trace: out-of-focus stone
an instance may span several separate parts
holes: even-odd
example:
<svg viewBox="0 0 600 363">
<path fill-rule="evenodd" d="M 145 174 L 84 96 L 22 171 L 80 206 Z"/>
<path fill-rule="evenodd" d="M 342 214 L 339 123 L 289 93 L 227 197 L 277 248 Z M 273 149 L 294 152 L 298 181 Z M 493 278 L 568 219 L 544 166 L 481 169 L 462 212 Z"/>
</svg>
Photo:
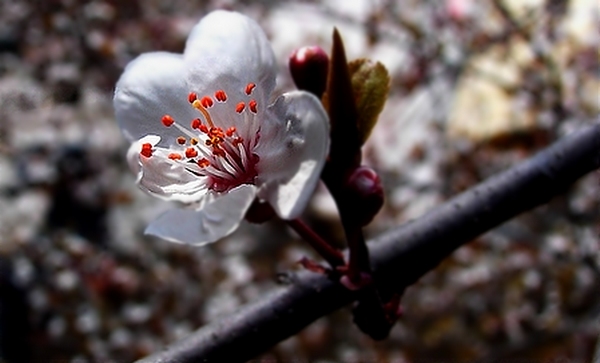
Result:
<svg viewBox="0 0 600 363">
<path fill-rule="evenodd" d="M 52 93 L 54 100 L 58 103 L 69 103 L 73 104 L 78 102 L 80 100 L 81 92 L 80 88 L 81 84 L 81 75 L 77 65 L 70 63 L 60 63 L 50 66 L 47 72 L 47 78 L 52 88 Z"/>
<path fill-rule="evenodd" d="M 467 70 L 460 80 L 457 87 L 453 105 L 448 121 L 448 134 L 453 137 L 465 137 L 476 142 L 480 142 L 517 133 L 531 131 L 536 125 L 535 114 L 532 109 L 528 107 L 527 102 L 512 93 L 522 82 L 522 68 L 533 60 L 533 52 L 522 40 L 513 40 L 508 47 L 502 46 L 496 46 L 481 55 L 474 57 L 470 62 Z"/>
<path fill-rule="evenodd" d="M 600 16 L 600 6 L 596 0 L 570 0 L 568 7 L 567 14 L 564 19 L 562 25 L 564 31 L 570 39 L 580 45 L 587 46 L 595 45 L 597 47 L 600 41 L 600 35 L 598 32 L 598 19 Z"/>
<path fill-rule="evenodd" d="M 514 17 L 518 19 L 524 19 L 536 14 L 538 14 L 542 11 L 545 4 L 547 0 L 501 0 L 506 8 L 510 13 Z"/>
</svg>

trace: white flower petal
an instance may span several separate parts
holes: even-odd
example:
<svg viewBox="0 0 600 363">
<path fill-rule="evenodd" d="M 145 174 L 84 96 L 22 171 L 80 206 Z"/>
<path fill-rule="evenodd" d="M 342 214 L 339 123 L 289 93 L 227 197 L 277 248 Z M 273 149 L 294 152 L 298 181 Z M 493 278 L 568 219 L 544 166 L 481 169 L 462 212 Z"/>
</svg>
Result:
<svg viewBox="0 0 600 363">
<path fill-rule="evenodd" d="M 182 209 L 174 209 L 166 212 L 160 216 L 146 228 L 145 233 L 156 236 L 169 241 L 190 244 L 198 246 L 213 242 L 231 233 L 236 229 L 243 218 L 248 208 L 254 199 L 256 192 L 256 186 L 244 184 L 218 197 L 212 201 L 203 205 L 201 209 L 197 211 Z"/>
<path fill-rule="evenodd" d="M 160 134 L 162 138 L 161 145 L 171 145 L 182 133 L 173 126 L 166 128 L 161 121 L 162 117 L 166 114 L 170 115 L 178 122 L 187 127 L 192 119 L 198 116 L 197 111 L 192 108 L 187 101 L 188 89 L 185 80 L 185 68 L 182 55 L 163 52 L 154 52 L 141 55 L 129 63 L 116 85 L 114 99 L 115 115 L 124 134 L 131 142 L 149 134 Z"/>
<path fill-rule="evenodd" d="M 187 203 L 198 202 L 206 193 L 206 185 L 205 178 L 199 177 L 186 170 L 184 164 L 173 161 L 168 158 L 169 150 L 155 146 L 160 142 L 160 137 L 155 135 L 149 135 L 131 144 L 127 154 L 128 163 L 131 169 L 137 176 L 137 182 L 140 188 L 155 196 L 165 200 Z M 140 155 L 141 145 L 148 142 L 154 146 L 154 151 L 152 156 L 148 158 Z"/>
<path fill-rule="evenodd" d="M 329 148 L 329 123 L 328 118 L 319 100 L 308 92 L 296 91 L 281 95 L 270 108 L 271 113 L 261 129 L 260 143 L 256 151 L 260 158 L 258 165 L 259 177 L 259 184 L 264 182 L 264 187 L 260 191 L 260 197 L 269 201 L 279 216 L 285 219 L 292 219 L 297 217 L 304 209 L 319 179 Z"/>
<path fill-rule="evenodd" d="M 142 145 L 146 143 L 150 143 L 153 146 L 157 145 L 160 141 L 162 137 L 155 135 L 147 135 L 132 143 L 129 148 L 127 154 L 127 160 L 131 171 L 136 175 L 141 171 L 140 156 L 139 158 Z"/>
<path fill-rule="evenodd" d="M 266 102 L 275 85 L 277 67 L 273 51 L 266 36 L 258 24 L 253 20 L 239 13 L 219 10 L 212 12 L 203 18 L 194 28 L 187 41 L 184 56 L 188 71 L 188 80 L 190 88 L 200 95 L 211 94 L 219 89 L 224 89 L 234 97 L 233 91 L 239 89 L 242 93 L 247 83 L 255 83 L 257 87 L 253 95 L 260 102 Z"/>
</svg>

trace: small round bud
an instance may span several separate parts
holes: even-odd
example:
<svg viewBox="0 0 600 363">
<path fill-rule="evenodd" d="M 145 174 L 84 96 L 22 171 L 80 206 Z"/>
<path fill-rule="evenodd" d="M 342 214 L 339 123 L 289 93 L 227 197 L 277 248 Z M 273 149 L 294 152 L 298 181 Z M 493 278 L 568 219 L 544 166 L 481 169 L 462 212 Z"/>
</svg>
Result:
<svg viewBox="0 0 600 363">
<path fill-rule="evenodd" d="M 308 46 L 297 49 L 290 57 L 289 62 L 289 66 L 292 77 L 298 89 L 308 91 L 320 98 L 324 92 L 326 87 L 329 63 L 329 58 L 326 52 L 318 46 Z"/>
<path fill-rule="evenodd" d="M 347 178 L 345 184 L 346 193 L 351 202 L 354 207 L 352 212 L 356 222 L 364 226 L 370 223 L 374 217 L 379 211 L 383 205 L 384 199 L 384 194 L 380 179 L 377 173 L 369 167 L 365 166 L 358 166 Z"/>
</svg>

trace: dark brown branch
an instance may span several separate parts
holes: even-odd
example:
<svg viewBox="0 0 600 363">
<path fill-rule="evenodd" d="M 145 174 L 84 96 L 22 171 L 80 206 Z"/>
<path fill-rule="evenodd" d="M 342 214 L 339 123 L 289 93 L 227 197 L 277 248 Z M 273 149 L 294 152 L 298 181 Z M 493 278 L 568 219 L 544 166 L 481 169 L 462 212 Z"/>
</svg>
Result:
<svg viewBox="0 0 600 363">
<path fill-rule="evenodd" d="M 494 177 L 463 193 L 418 219 L 390 231 L 370 243 L 371 256 L 376 280 L 379 286 L 388 293 L 401 292 L 438 264 L 457 248 L 490 229 L 523 212 L 545 203 L 555 196 L 562 193 L 580 177 L 600 167 L 600 118 L 597 124 L 580 131 L 558 142 L 534 157 Z M 277 289 L 260 301 L 249 305 L 232 315 L 202 328 L 185 339 L 175 343 L 165 350 L 140 361 L 144 363 L 173 362 L 243 362 L 265 351 L 277 343 L 295 334 L 315 320 L 352 302 L 357 296 L 323 275 L 305 272 L 290 277 L 290 284 Z"/>
</svg>

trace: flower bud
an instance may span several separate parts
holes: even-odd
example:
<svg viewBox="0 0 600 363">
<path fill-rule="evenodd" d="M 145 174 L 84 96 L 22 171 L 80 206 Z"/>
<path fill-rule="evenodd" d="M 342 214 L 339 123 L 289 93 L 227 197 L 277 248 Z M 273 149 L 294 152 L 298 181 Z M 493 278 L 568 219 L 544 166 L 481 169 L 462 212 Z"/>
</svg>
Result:
<svg viewBox="0 0 600 363">
<path fill-rule="evenodd" d="M 318 46 L 307 46 L 297 49 L 290 57 L 289 62 L 289 66 L 292 77 L 298 89 L 308 91 L 320 98 L 325 90 L 327 82 L 328 69 L 329 65 L 329 58 L 325 51 Z"/>
<path fill-rule="evenodd" d="M 384 197 L 383 188 L 378 174 L 372 169 L 366 166 L 359 166 L 348 176 L 345 183 L 345 187 L 348 198 L 352 201 L 353 209 L 352 214 L 357 223 L 364 226 L 370 223 L 374 217 L 379 211 L 383 205 Z"/>
</svg>

